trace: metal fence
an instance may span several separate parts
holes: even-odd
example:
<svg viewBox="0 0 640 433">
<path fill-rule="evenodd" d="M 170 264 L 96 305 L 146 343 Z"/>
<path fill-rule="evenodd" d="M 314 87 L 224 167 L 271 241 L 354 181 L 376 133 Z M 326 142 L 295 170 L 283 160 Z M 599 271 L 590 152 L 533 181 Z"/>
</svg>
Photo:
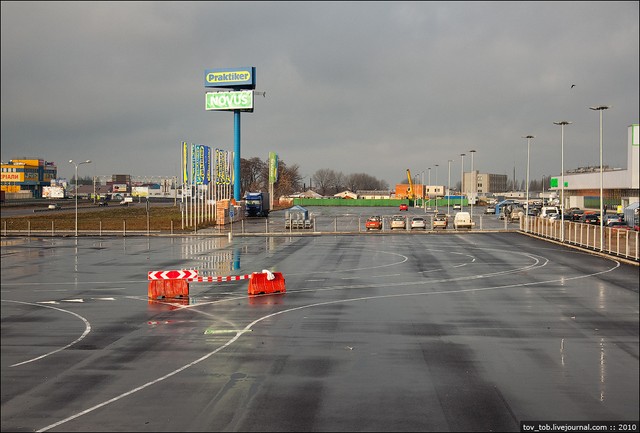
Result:
<svg viewBox="0 0 640 433">
<path fill-rule="evenodd" d="M 603 226 L 603 232 L 599 224 L 589 224 L 564 220 L 564 231 L 562 225 L 563 221 L 529 216 L 528 219 L 522 218 L 519 225 L 521 230 L 539 236 L 572 245 L 580 246 L 585 248 L 639 261 L 639 232 L 631 229 L 622 229 Z"/>
<path fill-rule="evenodd" d="M 103 230 L 99 223 L 92 229 L 77 230 L 81 236 L 199 235 L 304 235 L 370 233 L 395 234 L 411 234 L 521 231 L 547 239 L 637 261 L 640 261 L 639 246 L 639 231 L 611 228 L 605 226 L 602 239 L 600 233 L 600 225 L 587 224 L 569 221 L 564 221 L 564 234 L 561 221 L 535 217 L 513 221 L 498 218 L 494 215 L 479 213 L 473 216 L 474 227 L 470 230 L 466 229 L 454 230 L 453 225 L 453 215 L 449 216 L 447 229 L 433 229 L 433 213 L 422 214 L 416 213 L 405 214 L 405 228 L 391 229 L 391 220 L 394 215 L 382 215 L 382 230 L 367 231 L 365 225 L 368 215 L 360 213 L 321 212 L 311 213 L 308 224 L 287 224 L 282 212 L 273 212 L 269 218 L 252 218 L 213 228 L 193 230 L 174 230 L 173 223 L 170 231 L 155 229 L 151 223 L 146 230 L 132 230 L 127 227 L 127 221 L 123 221 L 122 230 Z M 74 236 L 74 231 L 56 229 L 53 222 L 47 227 L 32 227 L 28 221 L 23 229 L 15 230 L 7 230 L 6 222 L 2 228 L 2 236 Z M 411 219 L 416 216 L 422 216 L 426 221 L 426 229 L 411 229 Z"/>
</svg>

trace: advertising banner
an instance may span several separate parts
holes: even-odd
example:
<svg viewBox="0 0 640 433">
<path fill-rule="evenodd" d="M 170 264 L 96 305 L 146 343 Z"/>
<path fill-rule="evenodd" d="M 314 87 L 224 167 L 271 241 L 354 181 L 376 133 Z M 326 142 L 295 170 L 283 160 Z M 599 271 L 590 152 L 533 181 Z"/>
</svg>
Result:
<svg viewBox="0 0 640 433">
<path fill-rule="evenodd" d="M 206 186 L 207 185 L 211 182 L 211 167 L 210 158 L 211 148 L 208 146 L 204 146 L 204 177 L 203 182 Z"/>
<path fill-rule="evenodd" d="M 270 152 L 269 155 L 269 183 L 273 184 L 273 183 L 277 182 L 278 178 L 278 155 L 274 152 Z"/>
<path fill-rule="evenodd" d="M 231 184 L 231 173 L 230 156 L 230 152 L 218 149 L 216 149 L 215 162 L 215 178 L 216 184 L 221 185 L 227 185 Z"/>
<path fill-rule="evenodd" d="M 25 178 L 24 177 L 24 172 L 2 172 L 1 175 L 1 181 L 4 182 L 23 182 Z"/>
<path fill-rule="evenodd" d="M 183 174 L 182 175 L 184 184 L 188 184 L 189 182 L 188 173 L 189 151 L 188 147 L 187 142 L 182 142 L 182 163 L 181 165 Z"/>
</svg>

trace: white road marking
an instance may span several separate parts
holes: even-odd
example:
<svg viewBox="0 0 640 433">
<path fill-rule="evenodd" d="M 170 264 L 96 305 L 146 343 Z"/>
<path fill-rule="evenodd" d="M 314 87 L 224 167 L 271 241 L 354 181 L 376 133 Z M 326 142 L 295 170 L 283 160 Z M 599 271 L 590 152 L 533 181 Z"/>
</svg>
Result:
<svg viewBox="0 0 640 433">
<path fill-rule="evenodd" d="M 44 308 L 48 308 L 52 309 L 73 315 L 82 320 L 85 324 L 85 329 L 81 336 L 72 342 L 62 347 L 55 350 L 32 359 L 11 365 L 10 367 L 14 367 L 33 362 L 51 355 L 66 349 L 71 346 L 75 344 L 85 338 L 91 330 L 91 326 L 88 320 L 81 316 L 73 312 L 59 308 L 51 306 L 45 305 L 41 305 L 34 303 L 25 302 L 10 300 L 0 300 L 2 302 L 9 302 L 27 305 L 32 305 Z"/>
</svg>

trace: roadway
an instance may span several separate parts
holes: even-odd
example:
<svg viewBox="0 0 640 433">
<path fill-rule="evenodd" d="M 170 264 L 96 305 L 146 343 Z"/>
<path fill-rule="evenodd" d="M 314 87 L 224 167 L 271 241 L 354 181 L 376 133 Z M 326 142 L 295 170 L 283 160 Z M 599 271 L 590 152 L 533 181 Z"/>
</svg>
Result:
<svg viewBox="0 0 640 433">
<path fill-rule="evenodd" d="M 638 267 L 552 244 L 516 233 L 453 233 L 447 236 L 355 235 L 300 237 L 220 237 L 2 238 L 1 431 L 519 431 L 521 420 L 635 421 L 639 420 Z M 286 294 L 248 297 L 246 280 L 223 283 L 191 283 L 188 300 L 147 300 L 147 271 L 196 268 L 203 275 L 241 275 L 264 269 L 281 272 L 286 280 Z"/>
</svg>

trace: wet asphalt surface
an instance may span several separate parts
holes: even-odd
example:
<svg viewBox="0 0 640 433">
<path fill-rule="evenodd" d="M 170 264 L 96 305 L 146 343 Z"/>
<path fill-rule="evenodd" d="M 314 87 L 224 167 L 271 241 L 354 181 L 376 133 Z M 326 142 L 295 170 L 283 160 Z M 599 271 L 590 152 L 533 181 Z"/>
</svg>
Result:
<svg viewBox="0 0 640 433">
<path fill-rule="evenodd" d="M 420 236 L 363 234 L 296 237 L 173 237 L 2 238 L 1 272 L 1 405 L 1 431 L 520 431 L 521 420 L 637 421 L 639 417 L 639 330 L 638 267 L 513 233 L 456 233 Z M 148 270 L 198 269 L 201 275 L 241 275 L 266 269 L 283 273 L 287 293 L 248 297 L 246 280 L 221 283 L 191 283 L 189 299 L 148 300 Z"/>
</svg>

